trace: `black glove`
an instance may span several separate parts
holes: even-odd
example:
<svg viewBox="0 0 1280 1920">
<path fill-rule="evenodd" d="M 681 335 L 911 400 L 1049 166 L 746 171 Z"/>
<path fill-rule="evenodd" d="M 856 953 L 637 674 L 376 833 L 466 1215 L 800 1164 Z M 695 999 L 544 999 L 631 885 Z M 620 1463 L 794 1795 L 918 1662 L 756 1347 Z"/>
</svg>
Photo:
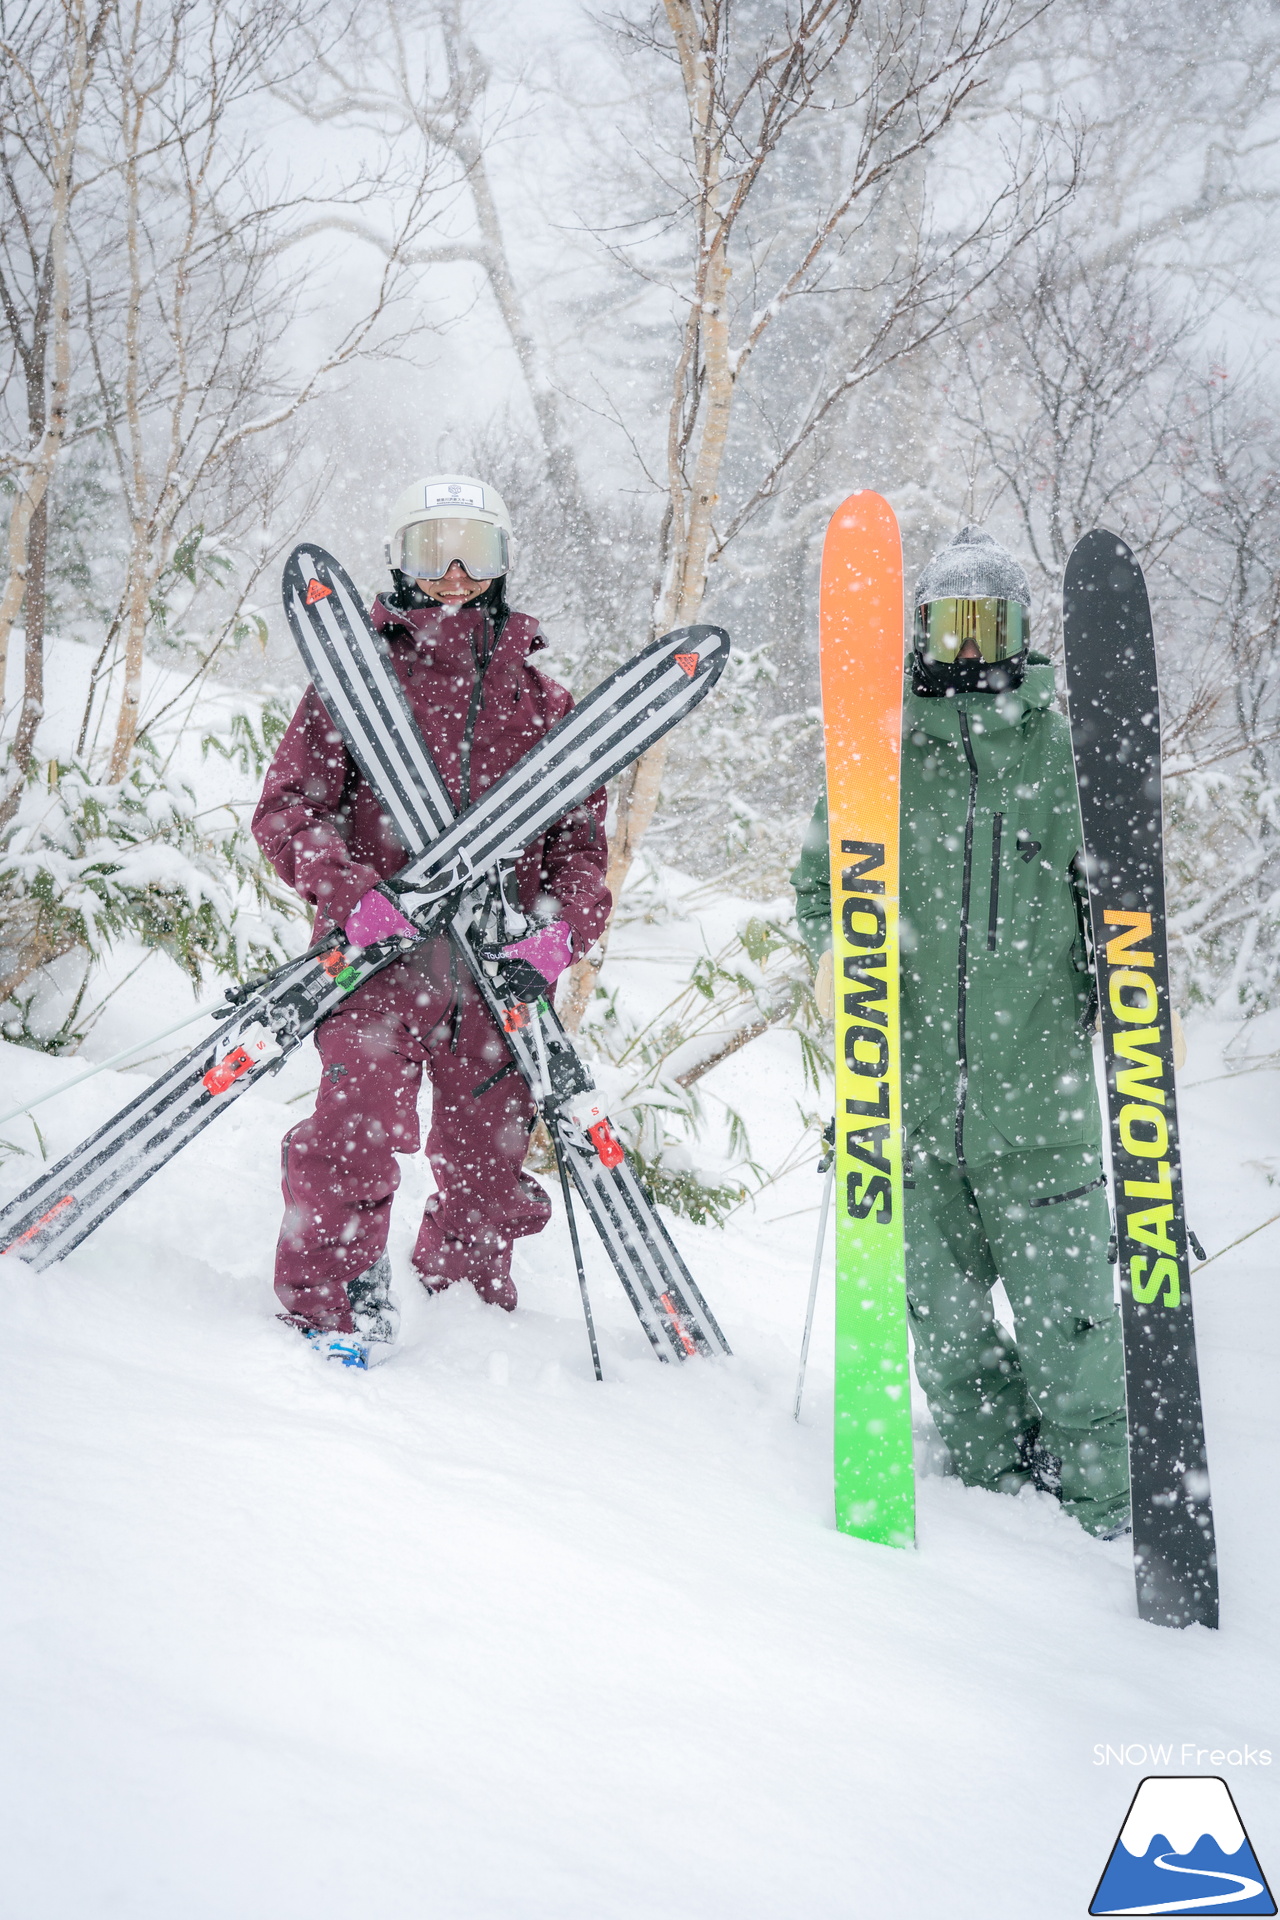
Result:
<svg viewBox="0 0 1280 1920">
<path fill-rule="evenodd" d="M 496 946 L 483 949 L 483 957 L 489 961 L 496 961 L 498 966 L 498 982 L 504 995 L 521 1002 L 531 1004 L 550 995 L 551 987 L 546 978 L 524 959 L 505 955 Z"/>
</svg>

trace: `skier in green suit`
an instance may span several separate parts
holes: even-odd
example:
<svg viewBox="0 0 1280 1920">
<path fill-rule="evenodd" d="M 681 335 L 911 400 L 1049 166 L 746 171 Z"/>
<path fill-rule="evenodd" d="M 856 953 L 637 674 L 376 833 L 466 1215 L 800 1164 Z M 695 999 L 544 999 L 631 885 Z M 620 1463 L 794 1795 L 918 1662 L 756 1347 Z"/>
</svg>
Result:
<svg viewBox="0 0 1280 1920">
<path fill-rule="evenodd" d="M 914 642 L 904 703 L 901 800 L 901 1029 L 906 1171 L 907 1292 L 917 1374 L 957 1473 L 967 1484 L 1012 1492 L 1029 1483 L 1055 1495 L 1089 1532 L 1111 1538 L 1129 1527 L 1129 1492 L 1122 1341 L 1108 1252 L 1110 1221 L 1101 1156 L 1102 1125 L 1089 1044 L 1096 1006 L 1080 866 L 1080 819 L 1067 724 L 1053 708 L 1054 673 L 1046 657 L 1028 651 L 1030 588 L 1024 569 L 986 533 L 966 528 L 927 565 L 917 585 Z M 826 795 L 818 802 L 793 879 L 801 930 L 818 967 L 819 1005 L 833 1000 Z M 1003 1280 L 1017 1334 L 996 1321 L 990 1290 Z"/>
</svg>

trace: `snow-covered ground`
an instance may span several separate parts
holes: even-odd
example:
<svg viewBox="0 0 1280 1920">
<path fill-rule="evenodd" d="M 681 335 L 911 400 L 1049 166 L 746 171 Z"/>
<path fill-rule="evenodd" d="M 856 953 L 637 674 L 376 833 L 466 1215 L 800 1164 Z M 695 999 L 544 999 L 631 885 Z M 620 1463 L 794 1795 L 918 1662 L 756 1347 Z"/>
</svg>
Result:
<svg viewBox="0 0 1280 1920">
<path fill-rule="evenodd" d="M 520 1311 L 511 1319 L 461 1291 L 430 1301 L 409 1278 L 408 1255 L 426 1168 L 407 1167 L 393 1237 L 406 1334 L 395 1361 L 364 1377 L 318 1363 L 277 1320 L 269 1280 L 278 1206 L 277 1143 L 315 1083 L 307 1055 L 240 1103 L 62 1265 L 42 1275 L 0 1260 L 0 1593 L 4 1682 L 0 1912 L 27 1920 L 757 1920 L 944 1914 L 996 1920 L 1083 1915 L 1140 1775 L 1203 1770 L 1227 1776 L 1263 1867 L 1280 1881 L 1276 1476 L 1280 1224 L 1208 1268 L 1196 1296 L 1222 1564 L 1223 1629 L 1172 1634 L 1137 1623 L 1127 1547 L 1091 1542 L 1040 1495 L 1011 1501 L 924 1476 L 915 1552 L 883 1550 L 836 1534 L 830 1509 L 830 1280 L 825 1284 L 802 1425 L 790 1407 L 820 1181 L 806 1164 L 718 1229 L 673 1228 L 736 1349 L 733 1361 L 661 1368 L 594 1249 L 587 1249 L 607 1381 L 593 1382 L 563 1220 L 519 1250 Z M 1280 1207 L 1280 1079 L 1269 1070 L 1218 1081 L 1229 1028 L 1193 1023 L 1182 1086 L 1193 1224 L 1211 1253 Z M 774 1033 L 717 1069 L 712 1081 L 749 1114 L 757 1158 L 780 1160 L 794 1143 L 800 1080 L 794 1039 Z M 60 1153 L 142 1085 L 154 1066 L 102 1076 L 38 1111 L 46 1152 Z M 120 994 L 86 1052 L 93 1059 L 179 1015 L 189 990 L 151 969 Z M 4 1108 L 83 1068 L 6 1045 L 0 1053 Z M 623 941 L 613 979 L 639 1000 L 670 929 Z M 11 1194 L 34 1172 L 40 1149 L 29 1119 L 0 1130 L 33 1156 L 4 1162 L 0 1191 Z"/>
<path fill-rule="evenodd" d="M 412 1281 L 407 1258 L 428 1174 L 408 1164 L 392 1233 L 405 1335 L 395 1360 L 365 1377 L 322 1366 L 277 1319 L 270 1287 L 280 1134 L 306 1111 L 317 1074 L 309 1049 L 248 1095 L 60 1266 L 42 1275 L 0 1258 L 0 1795 L 0 1916 L 29 1920 L 828 1920 L 866 1914 L 1053 1920 L 1084 1913 L 1139 1776 L 1209 1770 L 1227 1776 L 1263 1867 L 1279 1880 L 1275 1468 L 1280 1337 L 1276 1225 L 1207 1268 L 1196 1294 L 1222 1566 L 1223 1629 L 1170 1634 L 1137 1623 L 1127 1547 L 1090 1542 L 1043 1497 L 1002 1500 L 925 1472 L 915 1552 L 894 1552 L 837 1535 L 830 1508 L 830 1249 L 802 1424 L 790 1412 L 820 1185 L 810 1158 L 718 1229 L 672 1227 L 736 1350 L 733 1361 L 659 1367 L 597 1249 L 586 1247 L 607 1381 L 593 1382 L 563 1217 L 517 1253 L 522 1307 L 512 1319 L 461 1291 L 430 1301 Z M 1211 1253 L 1280 1209 L 1280 1076 L 1268 1070 L 1220 1080 L 1234 1028 L 1193 1022 L 1181 1086 L 1192 1222 Z M 0 1044 L 0 1112 L 53 1087 L 189 1012 L 191 991 L 170 963 L 123 950 L 93 988 L 119 987 L 75 1060 Z M 7 1197 L 133 1095 L 195 1032 L 148 1052 L 0 1129 L 0 1193 Z M 716 1069 L 703 1086 L 744 1113 L 758 1162 L 780 1167 L 795 1150 L 806 1093 L 794 1037 L 774 1031 Z M 740 903 L 704 898 L 698 914 L 634 923 L 615 940 L 608 977 L 631 1014 L 655 1012 L 699 941 L 717 948 L 744 914 Z M 252 785 L 182 739 L 183 768 L 204 802 L 246 797 Z M 77 719 L 88 657 L 66 648 L 51 681 L 51 734 Z M 1251 1059 L 1280 1051 L 1280 1015 L 1250 1034 Z"/>
</svg>

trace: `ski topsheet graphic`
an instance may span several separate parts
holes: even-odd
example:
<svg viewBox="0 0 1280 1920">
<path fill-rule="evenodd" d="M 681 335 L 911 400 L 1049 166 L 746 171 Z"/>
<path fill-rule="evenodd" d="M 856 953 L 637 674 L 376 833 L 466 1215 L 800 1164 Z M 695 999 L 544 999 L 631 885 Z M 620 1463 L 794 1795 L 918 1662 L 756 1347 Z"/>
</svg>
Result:
<svg viewBox="0 0 1280 1920">
<path fill-rule="evenodd" d="M 1129 1914 L 1183 1916 L 1203 1914 L 1276 1915 L 1277 1909 L 1225 1781 L 1213 1776 L 1145 1778 L 1137 1790 L 1088 1911 L 1095 1916 Z"/>
<path fill-rule="evenodd" d="M 1162 1625 L 1218 1624 L 1217 1572 L 1189 1272 L 1174 1074 L 1164 899 L 1160 714 L 1153 631 L 1143 575 L 1129 548 L 1112 533 L 1096 529 L 1076 544 L 1064 581 L 1064 640 L 1072 737 L 1080 799 L 1106 1067 L 1125 1357 L 1136 1583 L 1140 1617 Z"/>
<path fill-rule="evenodd" d="M 411 941 L 396 939 L 363 949 L 335 933 L 264 980 L 232 991 L 212 1033 L 0 1211 L 0 1251 L 11 1251 L 39 1270 L 62 1258 L 244 1092 L 281 1063 L 356 987 L 408 951 Z M 399 904 L 424 933 L 442 932 L 452 923 L 477 872 L 507 860 L 677 723 L 713 686 L 728 656 L 728 637 L 719 628 L 688 628 L 652 643 L 605 680 L 456 820 L 445 797 L 439 837 L 405 841 L 422 848 L 395 879 Z M 636 1261 L 661 1276 L 662 1264 L 650 1247 L 649 1205 L 630 1174 L 621 1191 L 596 1197 L 599 1208 L 617 1213 L 616 1232 L 632 1244 Z M 673 1295 L 646 1327 L 657 1346 L 675 1340 L 681 1307 Z M 333 589 L 321 578 L 311 608 L 332 604 Z M 314 566 L 296 598 L 303 600 L 320 571 Z"/>
<path fill-rule="evenodd" d="M 901 545 L 893 511 L 879 495 L 866 491 L 847 498 L 829 522 L 822 560 L 820 650 L 832 877 L 836 1082 L 836 1220 L 835 1509 L 840 1530 L 885 1543 L 910 1546 L 914 1537 L 914 1483 L 904 1262 L 899 1019 L 899 803 L 904 629 Z"/>
<path fill-rule="evenodd" d="M 730 1351 L 727 1342 L 611 1128 L 604 1101 L 547 999 L 528 1006 L 506 990 L 497 951 L 530 926 L 515 898 L 510 865 L 497 867 L 465 892 L 449 926 L 453 939 L 532 1093 L 621 1283 L 659 1359 Z M 419 849 L 440 844 L 454 824 L 451 800 L 414 719 L 384 639 L 375 631 L 349 578 L 332 556 L 309 544 L 296 550 L 285 569 L 284 596 L 288 622 L 318 693 L 342 733 L 350 752 L 385 805 L 411 858 L 407 871 L 420 869 Z M 721 629 L 698 625 L 668 634 L 644 649 L 607 684 L 624 693 L 634 720 L 646 715 L 650 739 L 660 714 L 664 733 L 713 685 L 728 655 L 728 637 Z M 590 695 L 555 730 L 566 743 L 546 756 L 546 765 L 568 795 L 583 798 L 582 755 L 590 744 L 592 770 L 615 759 L 613 706 Z"/>
</svg>

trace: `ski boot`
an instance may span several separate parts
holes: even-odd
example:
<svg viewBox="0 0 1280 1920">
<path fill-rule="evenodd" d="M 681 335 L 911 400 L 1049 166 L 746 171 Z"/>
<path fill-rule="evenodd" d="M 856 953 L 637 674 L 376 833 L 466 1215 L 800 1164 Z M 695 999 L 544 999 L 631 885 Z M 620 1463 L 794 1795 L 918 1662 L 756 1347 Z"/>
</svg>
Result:
<svg viewBox="0 0 1280 1920">
<path fill-rule="evenodd" d="M 1061 1504 L 1063 1500 L 1062 1461 L 1060 1457 L 1052 1453 L 1039 1436 L 1038 1430 L 1032 1430 L 1031 1434 L 1023 1436 L 1026 1446 L 1026 1459 L 1032 1474 L 1031 1484 L 1040 1491 L 1049 1495 Z M 1127 1511 L 1096 1532 L 1077 1512 L 1075 1516 L 1093 1537 L 1109 1542 L 1127 1537 L 1132 1532 L 1131 1515 Z"/>
<path fill-rule="evenodd" d="M 1062 1461 L 1060 1457 L 1052 1453 L 1037 1433 L 1030 1449 L 1030 1463 L 1032 1475 L 1032 1484 L 1040 1491 L 1049 1495 L 1060 1503 L 1063 1498 L 1062 1473 Z"/>
<path fill-rule="evenodd" d="M 346 1285 L 355 1327 L 356 1338 L 367 1345 L 393 1345 L 398 1337 L 400 1319 L 399 1306 L 391 1291 L 391 1268 L 389 1256 L 384 1252 L 375 1263 Z"/>
<path fill-rule="evenodd" d="M 344 1366 L 364 1370 L 388 1358 L 398 1335 L 400 1315 L 398 1305 L 390 1290 L 391 1270 L 389 1257 L 384 1253 L 375 1263 L 346 1285 L 354 1326 L 350 1333 L 302 1327 L 305 1336 L 324 1359 L 336 1361 Z"/>
</svg>

